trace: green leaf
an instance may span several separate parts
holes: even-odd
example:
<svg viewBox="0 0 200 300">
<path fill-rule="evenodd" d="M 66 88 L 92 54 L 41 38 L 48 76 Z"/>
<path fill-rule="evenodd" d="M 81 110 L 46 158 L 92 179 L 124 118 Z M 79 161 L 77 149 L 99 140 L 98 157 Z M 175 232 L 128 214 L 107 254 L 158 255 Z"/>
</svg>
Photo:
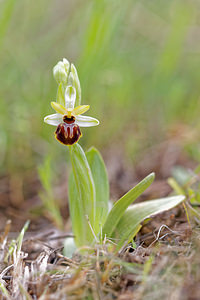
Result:
<svg viewBox="0 0 200 300">
<path fill-rule="evenodd" d="M 111 237 L 112 234 L 116 227 L 116 226 L 123 215 L 128 206 L 142 194 L 150 185 L 153 181 L 155 177 L 155 173 L 151 173 L 146 177 L 139 183 L 115 203 L 109 214 L 103 227 L 103 238 L 106 234 L 107 237 Z"/>
<path fill-rule="evenodd" d="M 65 107 L 65 103 L 64 90 L 62 82 L 61 82 L 58 87 L 56 101 L 60 104 Z"/>
<path fill-rule="evenodd" d="M 117 244 L 117 250 L 122 249 L 120 248 L 124 246 L 134 237 L 136 228 L 137 228 L 140 223 L 147 218 L 148 218 L 153 215 L 163 212 L 172 208 L 184 201 L 185 197 L 184 195 L 180 195 L 178 196 L 168 197 L 144 202 L 132 205 L 127 209 L 118 223 L 112 236 L 112 238 L 116 238 L 120 240 Z"/>
<path fill-rule="evenodd" d="M 96 195 L 96 207 L 95 228 L 97 232 L 99 232 L 101 227 L 104 223 L 107 216 L 109 210 L 108 206 L 109 196 L 109 185 L 108 178 L 104 162 L 98 150 L 93 147 L 86 153 L 86 156 L 91 169 L 93 178 L 94 180 Z"/>
<path fill-rule="evenodd" d="M 74 177 L 73 172 L 71 172 L 69 177 L 68 186 L 68 191 L 69 205 L 70 215 L 72 226 L 72 230 L 75 237 L 75 242 L 77 246 L 78 247 L 84 245 L 86 239 L 87 233 L 86 227 L 82 225 L 85 224 L 85 218 L 83 214 L 83 209 L 81 203 L 81 202 L 77 189 L 76 183 Z"/>
<path fill-rule="evenodd" d="M 185 194 L 184 190 L 177 181 L 173 178 L 169 178 L 168 180 L 168 184 L 170 185 L 172 189 L 174 189 L 175 192 L 180 195 Z"/>
<path fill-rule="evenodd" d="M 75 242 L 78 247 L 90 244 L 93 239 L 92 231 L 88 223 L 88 219 L 93 229 L 94 229 L 95 215 L 95 207 L 96 203 L 95 192 L 95 187 L 92 175 L 87 159 L 83 150 L 79 144 L 74 145 L 69 147 L 73 174 L 71 174 L 69 182 L 69 200 L 70 212 L 72 224 L 73 232 L 75 236 Z"/>
</svg>

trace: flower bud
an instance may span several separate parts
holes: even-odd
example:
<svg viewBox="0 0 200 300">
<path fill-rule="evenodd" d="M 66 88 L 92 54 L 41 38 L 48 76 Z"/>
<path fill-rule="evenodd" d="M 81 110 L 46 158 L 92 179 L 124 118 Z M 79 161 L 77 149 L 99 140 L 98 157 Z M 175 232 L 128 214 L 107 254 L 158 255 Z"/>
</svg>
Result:
<svg viewBox="0 0 200 300">
<path fill-rule="evenodd" d="M 54 77 L 58 84 L 63 83 L 65 85 L 67 84 L 69 69 L 70 65 L 68 61 L 64 58 L 63 61 L 59 61 L 53 69 L 53 73 Z"/>
</svg>

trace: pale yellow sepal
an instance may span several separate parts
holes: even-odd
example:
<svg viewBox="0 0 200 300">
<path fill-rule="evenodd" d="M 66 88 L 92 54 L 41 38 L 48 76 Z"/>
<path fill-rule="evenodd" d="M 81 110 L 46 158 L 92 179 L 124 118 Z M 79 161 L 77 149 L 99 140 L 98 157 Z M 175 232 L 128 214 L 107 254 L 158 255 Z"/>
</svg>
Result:
<svg viewBox="0 0 200 300">
<path fill-rule="evenodd" d="M 68 112 L 67 111 L 65 107 L 60 104 L 56 102 L 51 102 L 51 105 L 54 110 L 58 113 L 64 115 Z"/>
<path fill-rule="evenodd" d="M 89 110 L 90 106 L 88 105 L 80 105 L 76 107 L 72 110 L 74 111 L 72 112 L 74 116 L 76 116 L 84 113 Z"/>
</svg>

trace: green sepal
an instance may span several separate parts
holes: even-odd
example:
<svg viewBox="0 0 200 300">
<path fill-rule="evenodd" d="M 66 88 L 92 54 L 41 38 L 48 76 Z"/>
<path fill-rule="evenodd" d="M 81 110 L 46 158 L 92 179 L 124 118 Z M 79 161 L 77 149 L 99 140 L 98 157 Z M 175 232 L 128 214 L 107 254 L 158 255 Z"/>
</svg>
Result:
<svg viewBox="0 0 200 300">
<path fill-rule="evenodd" d="M 65 101 L 64 92 L 64 88 L 62 82 L 61 82 L 58 87 L 56 101 L 60 104 L 65 107 Z"/>
<path fill-rule="evenodd" d="M 81 103 L 81 88 L 79 79 L 77 71 L 74 65 L 72 63 L 71 65 L 71 70 L 69 74 L 68 81 L 68 85 L 72 85 L 76 90 L 76 96 L 75 107 L 80 105 Z"/>
</svg>

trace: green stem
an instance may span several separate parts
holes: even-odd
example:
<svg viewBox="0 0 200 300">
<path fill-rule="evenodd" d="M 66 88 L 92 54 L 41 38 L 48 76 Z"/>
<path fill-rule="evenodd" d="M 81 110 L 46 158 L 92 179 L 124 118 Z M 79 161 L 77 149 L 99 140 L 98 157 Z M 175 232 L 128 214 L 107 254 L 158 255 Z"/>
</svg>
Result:
<svg viewBox="0 0 200 300">
<path fill-rule="evenodd" d="M 86 245 L 91 244 L 94 238 L 90 227 L 88 221 L 95 232 L 94 224 L 95 226 L 95 205 L 96 203 L 95 188 L 92 175 L 87 159 L 83 150 L 79 144 L 74 145 L 69 147 L 70 156 L 71 160 L 72 168 L 72 174 L 69 181 L 69 199 L 70 213 L 72 224 L 73 232 L 75 235 L 75 241 L 77 246 L 82 246 Z"/>
</svg>

